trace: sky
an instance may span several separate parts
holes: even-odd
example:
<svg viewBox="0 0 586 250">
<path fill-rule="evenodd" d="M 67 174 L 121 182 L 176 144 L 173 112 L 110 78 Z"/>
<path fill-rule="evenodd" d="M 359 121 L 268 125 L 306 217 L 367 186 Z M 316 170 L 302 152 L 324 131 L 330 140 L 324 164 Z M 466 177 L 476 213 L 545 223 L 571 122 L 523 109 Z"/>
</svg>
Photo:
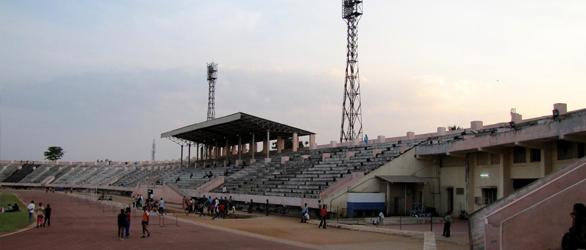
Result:
<svg viewBox="0 0 586 250">
<path fill-rule="evenodd" d="M 58 1 L 0 0 L 0 160 L 41 160 L 46 147 L 56 145 L 65 148 L 64 160 L 89 161 L 104 159 L 123 161 L 150 160 L 152 139 L 157 143 L 157 160 L 179 158 L 179 146 L 159 137 L 162 132 L 205 120 L 207 109 L 206 63 L 213 61 L 220 64 L 216 86 L 216 117 L 242 111 L 316 132 L 318 145 L 339 139 L 346 53 L 346 25 L 341 17 L 341 2 L 328 0 L 218 1 Z M 468 128 L 471 120 L 481 120 L 488 124 L 510 120 L 509 109 L 514 108 L 526 118 L 550 114 L 553 103 L 566 102 L 569 110 L 586 108 L 586 14 L 586 0 L 479 1 L 365 0 L 364 14 L 358 25 L 358 45 L 364 132 L 372 139 L 381 134 L 388 137 L 405 135 L 408 130 L 417 133 L 435 132 L 437 127 L 455 125 Z"/>
</svg>

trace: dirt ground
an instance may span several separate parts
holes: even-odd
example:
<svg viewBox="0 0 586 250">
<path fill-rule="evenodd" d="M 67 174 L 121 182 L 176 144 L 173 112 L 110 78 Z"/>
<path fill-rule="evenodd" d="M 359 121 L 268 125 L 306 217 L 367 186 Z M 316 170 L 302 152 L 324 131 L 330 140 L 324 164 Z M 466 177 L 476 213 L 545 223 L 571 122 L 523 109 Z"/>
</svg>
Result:
<svg viewBox="0 0 586 250">
<path fill-rule="evenodd" d="M 68 227 L 56 230 L 52 226 L 51 233 L 53 238 L 51 241 L 37 229 L 0 239 L 0 246 L 13 246 L 12 249 L 58 249 L 73 249 L 79 247 L 90 249 L 106 248 L 111 249 L 134 249 L 142 246 L 148 249 L 158 246 L 166 248 L 185 249 L 194 244 L 201 246 L 202 242 L 207 247 L 222 249 L 300 249 L 304 248 L 353 250 L 364 249 L 395 249 L 418 250 L 423 248 L 423 239 L 419 238 L 349 230 L 330 227 L 325 230 L 311 224 L 300 223 L 297 218 L 277 216 L 265 216 L 261 214 L 252 214 L 252 218 L 240 219 L 220 219 L 212 220 L 209 216 L 187 215 L 183 213 L 170 213 L 167 217 L 165 227 L 161 227 L 157 217 L 152 218 L 151 227 L 157 238 L 146 239 L 151 243 L 144 246 L 145 240 L 135 238 L 132 244 L 118 241 L 112 233 L 117 209 L 107 207 L 88 201 L 83 201 L 64 194 L 47 194 L 37 191 L 19 191 L 18 194 L 25 200 L 34 199 L 51 200 L 52 208 L 56 206 L 63 209 L 55 209 L 55 217 L 62 213 L 62 217 L 56 225 L 63 223 Z M 437 240 L 438 249 L 469 249 L 466 245 Z M 131 230 L 136 237 L 140 232 L 139 218 L 136 213 Z M 130 198 L 113 196 L 115 202 L 129 204 Z M 59 244 L 48 248 L 40 246 L 52 246 L 49 242 L 54 241 L 56 236 L 60 238 Z M 28 241 L 32 235 L 35 241 Z M 179 209 L 178 205 L 170 205 Z"/>
<path fill-rule="evenodd" d="M 277 216 L 264 216 L 264 214 L 251 214 L 255 218 L 247 219 L 219 219 L 213 220 L 207 216 L 199 217 L 192 214 L 186 216 L 182 213 L 177 213 L 178 218 L 187 218 L 195 223 L 208 225 L 242 231 L 260 235 L 293 241 L 316 245 L 328 249 L 422 249 L 423 243 L 423 239 L 395 235 L 389 235 L 376 233 L 353 231 L 344 229 L 330 228 L 326 230 L 320 229 L 313 225 L 299 223 L 296 218 Z M 436 242 L 438 250 L 465 250 L 469 249 L 467 242 L 467 229 L 464 223 L 454 223 L 452 230 L 452 238 L 446 239 L 441 237 L 442 224 L 434 224 L 434 231 L 436 234 Z M 404 229 L 415 231 L 428 231 L 428 225 L 404 225 Z M 125 197 L 113 196 L 115 201 L 130 204 L 130 198 Z M 180 205 L 176 205 L 170 204 L 172 210 L 181 211 Z M 398 229 L 398 226 L 389 226 L 388 228 Z"/>
<path fill-rule="evenodd" d="M 375 233 L 354 231 L 334 228 L 320 229 L 314 225 L 301 223 L 295 218 L 272 216 L 265 216 L 259 215 L 249 219 L 217 219 L 213 220 L 208 216 L 201 217 L 192 215 L 186 216 L 182 213 L 181 218 L 188 218 L 198 223 L 208 224 L 272 237 L 322 246 L 326 249 L 422 249 L 424 239 Z"/>
<path fill-rule="evenodd" d="M 35 228 L 15 234 L 0 237 L 0 249 L 90 249 L 122 249 L 126 250 L 133 249 L 206 249 L 305 249 L 302 247 L 275 241 L 207 228 L 189 223 L 178 222 L 178 225 L 158 226 L 154 217 L 149 226 L 151 233 L 151 238 L 140 239 L 141 231 L 139 215 L 133 215 L 129 239 L 123 240 L 118 239 L 116 221 L 117 209 L 107 209 L 95 202 L 84 201 L 61 193 L 47 193 L 40 191 L 17 191 L 16 193 L 24 200 L 28 201 L 33 200 L 37 202 L 50 203 L 53 210 L 51 227 L 41 228 Z"/>
</svg>

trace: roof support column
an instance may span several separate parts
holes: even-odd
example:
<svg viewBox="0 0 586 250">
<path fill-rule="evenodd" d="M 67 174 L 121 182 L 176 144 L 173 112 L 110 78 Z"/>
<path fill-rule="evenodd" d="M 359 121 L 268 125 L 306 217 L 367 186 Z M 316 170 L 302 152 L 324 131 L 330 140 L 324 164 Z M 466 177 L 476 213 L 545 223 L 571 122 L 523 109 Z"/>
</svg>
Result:
<svg viewBox="0 0 586 250">
<path fill-rule="evenodd" d="M 216 161 L 219 157 L 218 158 L 219 153 L 218 155 L 219 149 L 217 145 L 217 142 L 215 142 L 214 151 L 214 158 Z"/>
<path fill-rule="evenodd" d="M 181 151 L 180 154 L 180 166 L 183 167 L 183 145 L 180 145 L 181 150 L 179 151 Z"/>
<path fill-rule="evenodd" d="M 242 136 L 238 135 L 238 160 L 241 161 L 242 159 L 242 144 L 241 137 Z"/>
<path fill-rule="evenodd" d="M 310 136 L 309 134 L 309 141 L 310 149 L 314 149 L 316 148 L 316 144 L 315 139 L 316 139 L 315 134 L 311 134 Z"/>
<path fill-rule="evenodd" d="M 224 150 L 224 157 L 228 160 L 229 160 L 229 156 L 228 152 L 229 148 L 228 142 L 229 143 L 228 139 L 226 139 L 226 142 Z"/>
<path fill-rule="evenodd" d="M 195 158 L 196 163 L 199 159 L 199 152 L 198 147 L 199 149 L 199 143 L 196 143 L 195 146 L 195 152 L 196 150 L 195 154 L 196 152 Z"/>
<path fill-rule="evenodd" d="M 297 152 L 298 151 L 298 147 L 299 141 L 298 134 L 295 132 L 294 131 L 292 138 L 292 150 L 293 152 Z"/>
<path fill-rule="evenodd" d="M 264 147 L 264 149 L 266 156 L 267 159 L 270 159 L 269 153 L 270 149 L 270 144 L 269 146 L 270 140 L 270 131 L 267 129 L 266 137 L 263 145 Z"/>
<path fill-rule="evenodd" d="M 254 160 L 255 158 L 256 148 L 255 135 L 256 134 L 252 133 L 252 140 L 250 146 L 251 159 Z"/>
<path fill-rule="evenodd" d="M 191 149 L 191 143 L 188 143 L 188 158 L 187 156 L 188 163 L 188 167 L 190 167 L 191 157 L 190 153 Z"/>
<path fill-rule="evenodd" d="M 284 148 L 284 141 L 282 137 L 278 136 L 277 139 L 277 153 L 281 153 Z"/>
</svg>

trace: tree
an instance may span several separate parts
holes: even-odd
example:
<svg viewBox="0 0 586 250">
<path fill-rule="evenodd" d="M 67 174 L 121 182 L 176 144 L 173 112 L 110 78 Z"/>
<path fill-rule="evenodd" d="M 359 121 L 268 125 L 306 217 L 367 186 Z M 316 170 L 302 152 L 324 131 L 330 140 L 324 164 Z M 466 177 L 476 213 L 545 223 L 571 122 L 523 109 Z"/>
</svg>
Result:
<svg viewBox="0 0 586 250">
<path fill-rule="evenodd" d="M 52 146 L 48 147 L 47 151 L 44 152 L 45 159 L 52 161 L 55 161 L 61 159 L 63 156 L 64 152 L 62 148 L 58 146 Z"/>
</svg>

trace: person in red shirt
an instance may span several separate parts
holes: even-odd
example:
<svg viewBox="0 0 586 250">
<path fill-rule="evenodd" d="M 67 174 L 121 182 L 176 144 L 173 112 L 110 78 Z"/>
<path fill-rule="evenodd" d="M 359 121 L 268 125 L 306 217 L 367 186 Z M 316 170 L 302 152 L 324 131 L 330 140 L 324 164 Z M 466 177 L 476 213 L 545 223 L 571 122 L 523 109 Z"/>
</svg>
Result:
<svg viewBox="0 0 586 250">
<path fill-rule="evenodd" d="M 324 204 L 320 210 L 319 215 L 320 213 L 320 221 L 319 228 L 321 228 L 323 224 L 323 228 L 323 229 L 327 229 L 326 222 L 328 214 L 327 208 L 325 204 Z"/>
<path fill-rule="evenodd" d="M 145 238 L 145 232 L 146 234 L 147 232 L 147 236 L 146 237 L 150 237 L 150 232 L 147 227 L 148 227 L 149 219 L 149 213 L 146 207 L 143 210 L 142 220 L 141 222 L 142 226 L 142 230 L 143 234 L 141 237 L 141 238 Z"/>
</svg>

